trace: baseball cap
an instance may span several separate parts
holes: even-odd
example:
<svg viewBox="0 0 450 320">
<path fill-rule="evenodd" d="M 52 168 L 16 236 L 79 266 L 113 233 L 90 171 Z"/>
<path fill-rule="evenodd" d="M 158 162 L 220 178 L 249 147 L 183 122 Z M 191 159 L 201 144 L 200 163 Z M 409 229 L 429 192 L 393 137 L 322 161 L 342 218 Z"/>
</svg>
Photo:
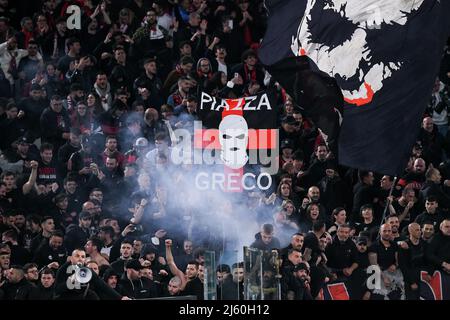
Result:
<svg viewBox="0 0 450 320">
<path fill-rule="evenodd" d="M 21 137 L 17 140 L 17 144 L 31 144 L 32 142 L 27 136 L 23 136 Z"/>
<path fill-rule="evenodd" d="M 142 269 L 143 268 L 140 262 L 136 259 L 131 259 L 133 260 L 129 260 L 126 264 L 126 269 L 133 269 L 138 271 Z"/>
<path fill-rule="evenodd" d="M 308 266 L 304 263 L 299 263 L 298 265 L 294 266 L 294 267 L 293 271 L 296 272 L 296 271 L 305 270 L 309 272 L 309 270 Z"/>
<path fill-rule="evenodd" d="M 283 149 L 288 148 L 293 149 L 293 145 L 292 140 L 288 139 L 285 139 L 281 141 L 280 145 L 280 149 Z"/>
<path fill-rule="evenodd" d="M 358 237 L 356 240 L 356 244 L 363 244 L 367 245 L 368 241 L 369 240 L 365 237 Z"/>
</svg>

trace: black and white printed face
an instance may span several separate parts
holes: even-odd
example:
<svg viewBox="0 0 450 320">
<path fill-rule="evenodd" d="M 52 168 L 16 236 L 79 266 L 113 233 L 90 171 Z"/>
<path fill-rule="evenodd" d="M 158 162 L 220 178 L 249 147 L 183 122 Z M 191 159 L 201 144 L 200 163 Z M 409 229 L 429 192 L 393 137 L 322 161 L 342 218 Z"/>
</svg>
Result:
<svg viewBox="0 0 450 320">
<path fill-rule="evenodd" d="M 390 78 L 403 67 L 405 62 L 400 59 L 396 59 L 393 51 L 388 62 L 385 55 L 379 53 L 376 44 L 380 39 L 379 35 L 383 34 L 383 41 L 392 42 L 392 50 L 395 50 L 406 36 L 407 30 L 406 25 L 411 15 L 420 8 L 424 0 L 413 1 L 403 0 L 394 1 L 386 0 L 332 0 L 328 1 L 308 0 L 306 4 L 305 14 L 298 27 L 297 34 L 292 37 L 291 49 L 294 55 L 306 55 L 314 62 L 319 69 L 337 79 L 346 101 L 351 104 L 362 105 L 370 103 L 376 93 L 382 89 L 385 81 Z M 332 32 L 327 32 L 324 28 L 332 24 L 335 28 Z M 322 28 L 320 21 L 327 21 Z"/>
</svg>

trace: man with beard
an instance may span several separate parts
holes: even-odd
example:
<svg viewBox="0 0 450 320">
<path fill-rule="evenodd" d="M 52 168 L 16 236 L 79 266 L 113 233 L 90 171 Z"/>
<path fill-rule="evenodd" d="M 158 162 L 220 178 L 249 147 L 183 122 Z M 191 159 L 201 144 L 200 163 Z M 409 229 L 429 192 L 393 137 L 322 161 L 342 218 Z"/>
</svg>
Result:
<svg viewBox="0 0 450 320">
<path fill-rule="evenodd" d="M 13 164 L 17 163 L 19 161 L 23 160 L 23 169 L 22 173 L 26 174 L 31 172 L 31 161 L 39 159 L 39 151 L 35 145 L 31 141 L 28 136 L 24 136 L 19 138 L 16 142 L 16 148 L 13 150 L 8 151 L 10 152 L 5 152 L 5 156 L 8 161 L 8 163 Z"/>
<path fill-rule="evenodd" d="M 180 270 L 175 263 L 172 253 L 172 239 L 165 239 L 166 252 L 167 264 L 169 267 L 172 274 L 179 277 L 182 283 L 181 288 L 183 295 L 196 295 L 198 300 L 203 300 L 203 283 L 199 276 L 199 263 L 194 260 L 188 262 L 185 273 Z"/>
<path fill-rule="evenodd" d="M 325 253 L 328 260 L 327 264 L 335 279 L 341 278 L 346 279 L 351 277 L 354 271 L 358 268 L 357 257 L 357 249 L 355 244 L 349 236 L 350 234 L 350 225 L 344 224 L 339 226 L 336 235 L 333 239 L 332 243 L 327 246 Z"/>
<path fill-rule="evenodd" d="M 6 275 L 8 281 L 6 285 L 2 286 L 2 288 L 5 294 L 5 300 L 26 300 L 34 287 L 35 286 L 26 280 L 24 272 L 20 265 L 12 265 L 9 271 Z"/>
<path fill-rule="evenodd" d="M 60 231 L 55 231 L 51 233 L 48 243 L 45 242 L 35 251 L 33 261 L 38 264 L 39 268 L 46 266 L 53 269 L 57 269 L 66 262 L 67 252 L 63 244 L 64 234 Z"/>
<path fill-rule="evenodd" d="M 406 188 L 402 190 L 402 195 L 398 199 L 394 199 L 392 203 L 392 207 L 394 208 L 396 214 L 399 218 L 401 225 L 403 230 L 403 226 L 407 226 L 410 222 L 414 221 L 419 214 L 420 206 L 414 192 L 413 188 Z"/>
<path fill-rule="evenodd" d="M 58 271 L 56 277 L 56 286 L 55 291 L 56 299 L 65 300 L 99 300 L 99 292 L 103 298 L 114 300 L 125 299 L 130 299 L 127 297 L 123 297 L 110 287 L 94 272 L 92 272 L 92 277 L 88 284 L 81 284 L 74 279 L 74 274 L 77 270 L 78 267 L 84 267 L 86 262 L 86 254 L 84 250 L 80 249 L 74 249 L 69 259 Z"/>
<path fill-rule="evenodd" d="M 193 254 L 193 244 L 191 240 L 187 239 L 186 238 L 183 242 L 183 248 L 179 255 L 175 256 L 174 259 L 176 263 L 181 269 L 181 270 L 185 270 L 187 266 L 188 262 L 194 259 Z"/>
<path fill-rule="evenodd" d="M 133 36 L 134 43 L 132 47 L 132 51 L 134 56 L 143 58 L 156 57 L 163 62 L 167 62 L 171 56 L 166 44 L 166 40 L 168 36 L 168 31 L 158 25 L 157 26 L 156 12 L 152 9 L 148 9 L 146 16 L 145 24 L 142 28 L 137 29 Z"/>
<path fill-rule="evenodd" d="M 381 226 L 379 234 L 380 238 L 369 247 L 369 261 L 372 266 L 377 266 L 381 271 L 381 288 L 373 290 L 371 299 L 375 300 L 387 298 L 391 300 L 404 300 L 404 286 L 402 273 L 398 267 L 398 251 L 399 249 L 396 242 L 392 241 L 392 227 L 386 223 Z"/>
<path fill-rule="evenodd" d="M 311 279 L 309 275 L 310 271 L 307 263 L 300 263 L 294 267 L 290 274 L 282 279 L 282 286 L 281 284 L 282 292 L 282 300 L 314 300 L 313 295 L 312 297 L 311 292 L 310 285 Z"/>
<path fill-rule="evenodd" d="M 297 250 L 301 252 L 303 247 L 304 241 L 304 235 L 300 233 L 296 233 L 292 235 L 290 243 L 287 247 L 281 249 L 280 252 L 280 256 L 283 261 L 284 261 L 289 258 L 288 257 L 289 250 L 293 249 Z"/>
<path fill-rule="evenodd" d="M 187 77 L 183 76 L 178 79 L 178 89 L 168 97 L 167 101 L 167 105 L 168 104 L 174 107 L 182 104 L 183 100 L 188 98 L 190 89 L 191 89 L 191 82 Z"/>
<path fill-rule="evenodd" d="M 84 101 L 85 92 L 81 84 L 79 83 L 72 83 L 70 87 L 70 92 L 66 99 L 64 101 L 63 99 L 64 108 L 70 112 L 70 113 L 75 112 L 77 104 L 80 102 Z"/>
<path fill-rule="evenodd" d="M 405 240 L 403 235 L 400 234 L 400 225 L 399 218 L 395 215 L 391 215 L 386 218 L 385 222 L 391 226 L 392 232 L 392 240 L 395 242 L 397 242 Z"/>
<path fill-rule="evenodd" d="M 18 67 L 19 75 L 20 79 L 23 81 L 22 88 L 26 90 L 30 83 L 36 75 L 36 71 L 43 65 L 43 59 L 41 55 L 38 50 L 38 43 L 33 39 L 28 42 L 27 47 L 28 55 L 22 59 L 21 59 L 20 63 Z"/>
<path fill-rule="evenodd" d="M 435 233 L 434 228 L 433 222 L 428 220 L 425 220 L 421 225 L 422 236 L 421 239 L 427 243 L 429 243 L 432 239 Z"/>
<path fill-rule="evenodd" d="M 125 160 L 123 153 L 121 153 L 118 149 L 118 139 L 114 136 L 107 136 L 106 139 L 105 148 L 102 154 L 103 163 L 106 164 L 106 159 L 109 157 L 113 157 L 117 159 L 120 167 L 122 168 Z"/>
<path fill-rule="evenodd" d="M 326 171 L 328 164 L 331 160 L 328 159 L 329 151 L 328 147 L 324 144 L 319 144 L 316 148 L 314 155 L 315 155 L 314 159 L 311 161 L 310 165 L 302 178 L 306 182 L 304 182 L 307 186 L 316 185 L 320 180 L 326 176 Z"/>
<path fill-rule="evenodd" d="M 57 165 L 56 161 L 53 157 L 53 146 L 48 143 L 43 143 L 40 148 L 40 157 L 38 167 L 38 171 L 37 180 L 38 184 L 44 184 L 53 183 L 58 181 L 59 176 L 57 172 Z"/>
<path fill-rule="evenodd" d="M 122 170 L 119 165 L 117 158 L 107 156 L 105 165 L 102 171 L 97 168 L 92 169 L 94 174 L 90 178 L 93 179 L 92 183 L 97 183 L 104 192 L 104 203 L 106 207 L 111 208 L 119 204 L 123 196 L 124 180 L 124 175 Z"/>
<path fill-rule="evenodd" d="M 418 193 L 426 179 L 425 177 L 426 165 L 425 161 L 421 158 L 417 158 L 413 164 L 412 170 L 399 180 L 398 186 L 405 188 L 412 188 L 416 193 L 417 197 Z"/>
<path fill-rule="evenodd" d="M 107 111 L 111 108 L 113 100 L 113 95 L 111 89 L 111 87 L 108 81 L 107 75 L 105 72 L 101 71 L 97 73 L 96 79 L 94 85 L 94 91 L 97 93 L 101 100 L 102 106 L 105 111 Z"/>
<path fill-rule="evenodd" d="M 153 298 L 157 297 L 158 293 L 158 288 L 155 282 L 145 277 L 141 277 L 140 271 L 144 268 L 141 264 L 136 258 L 131 260 L 127 261 L 125 268 L 125 272 L 120 282 L 122 288 L 122 292 L 128 296 L 132 298 L 138 299 Z"/>
<path fill-rule="evenodd" d="M 155 110 L 160 110 L 160 108 L 163 103 L 162 97 L 162 93 L 163 83 L 157 75 L 157 67 L 156 60 L 152 58 L 144 60 L 144 68 L 145 72 L 139 77 L 135 80 L 133 87 L 136 95 L 137 96 L 141 95 L 145 99 L 144 102 L 146 107 L 152 107 L 157 109 Z"/>
</svg>

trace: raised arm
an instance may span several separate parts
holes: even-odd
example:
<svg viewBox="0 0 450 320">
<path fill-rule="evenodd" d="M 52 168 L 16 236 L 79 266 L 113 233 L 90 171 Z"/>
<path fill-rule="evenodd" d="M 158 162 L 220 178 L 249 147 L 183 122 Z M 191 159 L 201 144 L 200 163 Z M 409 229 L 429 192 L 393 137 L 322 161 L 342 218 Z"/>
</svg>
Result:
<svg viewBox="0 0 450 320">
<path fill-rule="evenodd" d="M 24 195 L 28 194 L 32 189 L 35 185 L 37 177 L 38 162 L 33 160 L 33 161 L 30 162 L 31 168 L 32 169 L 28 180 L 23 186 L 22 189 Z"/>
<path fill-rule="evenodd" d="M 172 245 L 172 241 L 171 239 L 167 239 L 165 240 L 166 250 L 166 257 L 167 263 L 171 272 L 174 276 L 178 276 L 181 280 L 181 290 L 184 290 L 185 287 L 187 282 L 184 273 L 180 270 L 178 268 L 175 263 L 172 253 L 171 249 Z"/>
</svg>

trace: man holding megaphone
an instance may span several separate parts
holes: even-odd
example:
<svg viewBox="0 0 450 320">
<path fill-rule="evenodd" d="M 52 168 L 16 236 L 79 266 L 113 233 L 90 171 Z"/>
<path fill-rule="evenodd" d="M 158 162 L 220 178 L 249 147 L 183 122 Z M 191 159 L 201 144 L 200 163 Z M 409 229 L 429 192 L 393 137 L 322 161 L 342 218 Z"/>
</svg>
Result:
<svg viewBox="0 0 450 320">
<path fill-rule="evenodd" d="M 109 300 L 123 300 L 130 299 L 127 297 L 123 297 L 110 287 L 90 269 L 85 266 L 86 258 L 86 252 L 82 249 L 74 249 L 68 260 L 58 271 L 56 277 L 56 282 L 55 299 L 62 300 L 98 300 L 102 299 Z"/>
</svg>

